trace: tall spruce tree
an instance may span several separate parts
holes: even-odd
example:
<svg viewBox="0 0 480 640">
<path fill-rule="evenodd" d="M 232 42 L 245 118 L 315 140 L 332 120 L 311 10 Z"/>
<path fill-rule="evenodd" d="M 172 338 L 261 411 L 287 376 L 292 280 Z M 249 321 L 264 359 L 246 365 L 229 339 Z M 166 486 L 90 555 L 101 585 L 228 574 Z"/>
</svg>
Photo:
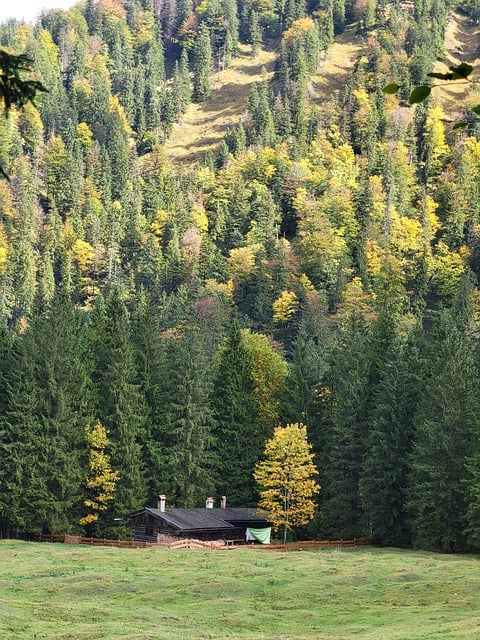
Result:
<svg viewBox="0 0 480 640">
<path fill-rule="evenodd" d="M 368 331 L 364 318 L 354 312 L 348 317 L 330 357 L 330 367 L 320 392 L 324 407 L 322 414 L 321 434 L 316 437 L 324 440 L 318 448 L 318 465 L 322 470 L 322 493 L 320 497 L 320 525 L 322 534 L 339 538 L 351 538 L 364 534 L 360 490 L 359 484 L 366 453 L 368 428 L 365 422 L 365 415 L 368 399 L 369 358 L 367 349 Z"/>
<path fill-rule="evenodd" d="M 258 410 L 253 390 L 252 369 L 238 323 L 234 322 L 221 349 L 214 376 L 212 403 L 216 424 L 214 448 L 216 458 L 217 488 L 220 495 L 226 495 L 231 506 L 254 506 L 256 501 L 253 477 L 253 470 L 263 451 L 264 439 L 258 424 Z"/>
<path fill-rule="evenodd" d="M 394 546 L 406 546 L 411 542 L 406 509 L 406 495 L 408 468 L 408 462 L 412 439 L 412 416 L 415 397 L 415 385 L 418 381 L 414 372 L 419 358 L 413 344 L 404 345 L 398 334 L 395 321 L 389 313 L 378 319 L 374 332 L 384 332 L 383 351 L 377 354 L 376 362 L 371 365 L 376 369 L 376 380 L 372 382 L 370 405 L 368 412 L 367 452 L 362 467 L 359 485 L 362 498 L 362 517 L 364 524 L 364 531 L 373 539 L 383 545 Z M 414 362 L 411 353 L 412 349 L 416 357 Z"/>
<path fill-rule="evenodd" d="M 105 516 L 100 518 L 99 525 L 111 526 L 113 516 L 121 516 L 145 505 L 146 493 L 146 483 L 144 475 L 144 462 L 142 447 L 147 410 L 143 390 L 138 386 L 128 313 L 118 290 L 114 289 L 109 295 L 104 306 L 99 302 L 95 312 L 93 328 L 93 339 L 96 353 L 95 374 L 99 399 L 97 410 L 98 417 L 108 432 L 111 445 L 111 458 L 113 470 L 118 472 L 119 476 L 114 499 Z"/>
<path fill-rule="evenodd" d="M 294 345 L 292 360 L 289 364 L 282 405 L 282 411 L 283 421 L 289 423 L 300 423 L 312 425 L 313 421 L 312 416 L 314 412 L 315 392 L 320 385 L 322 365 L 318 349 L 313 340 L 308 334 L 305 326 L 302 322 L 299 328 Z"/>
<path fill-rule="evenodd" d="M 162 380 L 161 434 L 163 450 L 162 486 L 157 488 L 165 493 L 177 506 L 194 507 L 204 503 L 205 498 L 214 490 L 212 455 L 213 417 L 210 404 L 211 390 L 211 378 L 205 374 L 208 368 L 207 354 L 204 348 L 202 335 L 195 329 L 187 329 L 182 335 L 174 335 L 164 339 L 168 366 L 167 376 Z"/>
<path fill-rule="evenodd" d="M 437 549 L 448 552 L 464 550 L 466 546 L 465 530 L 468 522 L 467 513 L 469 499 L 465 490 L 466 482 L 469 476 L 466 465 L 468 457 L 476 451 L 480 422 L 478 387 L 478 372 L 475 366 L 468 340 L 464 332 L 445 311 L 436 321 L 428 352 L 427 375 L 420 396 L 414 419 L 414 442 L 410 461 L 411 467 L 408 491 L 408 505 L 411 521 L 413 543 L 415 547 Z"/>
<path fill-rule="evenodd" d="M 64 296 L 57 296 L 48 310 L 37 318 L 17 342 L 15 354 L 9 369 L 8 402 L 4 417 L 4 436 L 2 444 L 2 467 L 6 472 L 3 518 L 7 517 L 9 525 L 15 532 L 26 532 L 33 529 L 60 532 L 68 532 L 81 515 L 83 472 L 86 450 L 83 434 L 85 425 L 91 417 L 94 404 L 90 377 L 91 361 L 83 317 Z"/>
<path fill-rule="evenodd" d="M 212 48 L 208 26 L 202 23 L 195 41 L 192 53 L 193 79 L 193 99 L 197 102 L 202 102 L 210 96 L 211 90 L 212 54 Z"/>
</svg>

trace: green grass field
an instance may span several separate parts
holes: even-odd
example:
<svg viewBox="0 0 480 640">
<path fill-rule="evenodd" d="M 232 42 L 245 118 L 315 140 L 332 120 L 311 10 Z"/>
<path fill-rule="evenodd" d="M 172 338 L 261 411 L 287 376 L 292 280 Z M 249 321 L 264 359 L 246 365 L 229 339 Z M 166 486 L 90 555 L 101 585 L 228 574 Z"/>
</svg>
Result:
<svg viewBox="0 0 480 640">
<path fill-rule="evenodd" d="M 125 638 L 132 639 L 190 640 L 213 639 L 352 639 L 371 640 L 480 638 L 480 558 L 476 556 L 452 556 L 365 547 L 356 549 L 280 552 L 246 549 L 223 551 L 144 549 L 131 550 L 3 541 L 0 545 L 0 638 L 7 640 L 19 638 L 88 640 Z"/>
</svg>

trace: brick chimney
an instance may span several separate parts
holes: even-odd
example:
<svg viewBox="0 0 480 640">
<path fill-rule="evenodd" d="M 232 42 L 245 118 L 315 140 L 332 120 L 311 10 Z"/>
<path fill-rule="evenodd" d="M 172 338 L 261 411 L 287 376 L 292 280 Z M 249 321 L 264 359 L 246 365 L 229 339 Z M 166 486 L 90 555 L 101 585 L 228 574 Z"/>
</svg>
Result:
<svg viewBox="0 0 480 640">
<path fill-rule="evenodd" d="M 213 509 L 214 503 L 214 501 L 212 497 L 208 497 L 206 501 L 206 508 L 209 509 Z"/>
<path fill-rule="evenodd" d="M 226 509 L 226 507 L 227 501 L 226 496 L 222 496 L 221 499 L 221 509 Z"/>
<path fill-rule="evenodd" d="M 158 503 L 157 507 L 159 511 L 163 512 L 165 511 L 166 501 L 166 496 L 163 494 L 162 494 L 158 496 Z"/>
</svg>

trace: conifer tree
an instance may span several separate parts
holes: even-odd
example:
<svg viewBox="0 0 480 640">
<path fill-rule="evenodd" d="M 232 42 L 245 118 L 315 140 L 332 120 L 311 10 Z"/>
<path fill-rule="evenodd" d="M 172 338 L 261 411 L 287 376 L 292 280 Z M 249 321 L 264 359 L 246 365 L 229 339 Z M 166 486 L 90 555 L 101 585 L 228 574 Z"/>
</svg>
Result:
<svg viewBox="0 0 480 640">
<path fill-rule="evenodd" d="M 308 334 L 305 325 L 301 323 L 293 347 L 292 360 L 289 364 L 282 405 L 282 415 L 285 422 L 299 422 L 312 425 L 315 400 L 315 393 L 320 383 L 322 371 L 322 366 L 318 349 L 313 340 Z"/>
<path fill-rule="evenodd" d="M 323 445 L 319 449 L 319 464 L 322 469 L 323 487 L 319 508 L 319 515 L 322 525 L 321 534 L 339 538 L 357 537 L 366 534 L 363 528 L 361 498 L 359 487 L 361 472 L 367 450 L 368 426 L 365 421 L 368 393 L 369 359 L 366 347 L 368 333 L 365 321 L 358 313 L 353 312 L 347 320 L 330 357 L 330 367 L 320 392 L 323 406 L 321 430 L 317 436 Z"/>
<path fill-rule="evenodd" d="M 258 424 L 258 409 L 253 390 L 252 369 L 248 353 L 244 345 L 238 322 L 234 322 L 221 348 L 213 379 L 212 405 L 216 422 L 214 448 L 216 459 L 216 479 L 217 489 L 220 495 L 226 495 L 231 506 L 255 506 L 254 484 L 252 474 L 254 466 L 260 457 L 263 448 L 264 438 Z"/>
<path fill-rule="evenodd" d="M 82 426 L 90 419 L 93 406 L 93 392 L 90 380 L 91 362 L 88 343 L 83 321 L 79 313 L 64 296 L 57 296 L 48 310 L 37 318 L 17 343 L 17 350 L 9 371 L 8 400 L 4 418 L 5 436 L 2 449 L 4 469 L 8 470 L 6 507 L 11 527 L 17 531 L 42 530 L 65 533 L 77 522 L 81 512 L 83 464 L 85 449 Z M 33 522 L 31 512 L 37 513 Z"/>
<path fill-rule="evenodd" d="M 206 495 L 212 493 L 214 486 L 212 452 L 213 448 L 212 438 L 214 423 L 210 402 L 211 392 L 211 379 L 205 375 L 208 365 L 202 335 L 195 328 L 179 335 L 164 338 L 166 374 L 158 386 L 161 402 L 159 408 L 160 446 L 162 450 L 163 468 L 159 469 L 162 485 L 158 488 L 165 492 L 177 506 L 194 507 L 203 502 Z"/>
<path fill-rule="evenodd" d="M 173 87 L 172 91 L 175 108 L 175 114 L 177 118 L 183 114 L 190 103 L 191 99 L 190 78 L 188 64 L 188 58 L 186 49 L 182 48 L 180 60 L 175 62 L 173 81 Z"/>
<path fill-rule="evenodd" d="M 105 515 L 100 518 L 99 523 L 110 527 L 112 515 L 121 516 L 143 506 L 146 498 L 146 485 L 143 466 L 142 445 L 144 434 L 145 420 L 147 414 L 144 395 L 138 384 L 131 338 L 128 313 L 117 289 L 109 294 L 104 310 L 99 302 L 92 329 L 96 355 L 95 374 L 99 399 L 97 414 L 101 422 L 108 430 L 111 443 L 111 457 L 113 470 L 119 474 L 115 498 Z"/>
<path fill-rule="evenodd" d="M 263 43 L 263 37 L 262 30 L 259 24 L 257 12 L 252 10 L 251 14 L 250 27 L 250 40 L 252 48 L 252 53 L 255 58 L 257 57 L 259 53 Z"/>
<path fill-rule="evenodd" d="M 202 23 L 194 43 L 192 54 L 193 78 L 193 99 L 198 102 L 202 102 L 210 96 L 211 90 L 212 54 L 212 47 L 208 27 Z"/>
<path fill-rule="evenodd" d="M 422 389 L 414 419 L 414 441 L 410 463 L 411 467 L 408 491 L 408 506 L 411 520 L 413 545 L 417 547 L 435 549 L 450 552 L 466 549 L 465 531 L 468 523 L 467 511 L 470 497 L 466 493 L 466 482 L 469 475 L 466 466 L 467 458 L 476 452 L 479 429 L 479 402 L 477 385 L 478 375 L 466 337 L 448 314 L 444 313 L 437 321 L 428 351 L 427 376 Z"/>
<path fill-rule="evenodd" d="M 389 546 L 408 546 L 410 542 L 410 534 L 406 506 L 408 463 L 412 442 L 412 427 L 413 409 L 415 402 L 415 384 L 419 382 L 409 367 L 416 368 L 418 360 L 412 358 L 413 353 L 418 359 L 420 357 L 413 344 L 405 345 L 401 343 L 399 336 L 392 332 L 383 345 L 383 352 L 377 355 L 376 362 L 371 365 L 376 371 L 375 381 L 370 377 L 372 387 L 370 406 L 368 417 L 367 453 L 362 466 L 359 484 L 362 498 L 362 516 L 366 533 L 374 540 Z M 392 328 L 395 329 L 395 321 L 391 316 L 387 316 Z"/>
</svg>

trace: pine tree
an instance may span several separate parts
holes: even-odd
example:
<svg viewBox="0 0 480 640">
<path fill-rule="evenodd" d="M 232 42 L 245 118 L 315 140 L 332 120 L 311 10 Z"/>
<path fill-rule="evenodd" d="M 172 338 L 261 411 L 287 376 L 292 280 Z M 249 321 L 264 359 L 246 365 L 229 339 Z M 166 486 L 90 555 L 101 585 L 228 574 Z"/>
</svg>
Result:
<svg viewBox="0 0 480 640">
<path fill-rule="evenodd" d="M 105 516 L 100 518 L 99 525 L 112 526 L 111 516 L 121 516 L 143 506 L 146 498 L 146 484 L 144 475 L 142 445 L 147 412 L 143 393 L 138 384 L 131 338 L 128 314 L 117 290 L 113 290 L 107 299 L 105 307 L 97 306 L 95 321 L 92 328 L 96 359 L 95 377 L 99 394 L 98 417 L 109 433 L 111 444 L 111 453 L 112 467 L 119 475 L 115 497 Z"/>
<path fill-rule="evenodd" d="M 206 25 L 202 23 L 195 41 L 192 53 L 193 79 L 193 99 L 198 102 L 202 102 L 210 96 L 211 90 L 212 50 L 209 31 Z"/>
<path fill-rule="evenodd" d="M 255 494 L 252 474 L 254 466 L 260 457 L 265 442 L 258 424 L 258 410 L 253 391 L 252 368 L 238 324 L 234 322 L 221 349 L 214 375 L 212 405 L 217 425 L 215 431 L 214 450 L 217 475 L 216 482 L 219 494 L 227 496 L 230 504 L 237 506 L 255 506 Z"/>
<path fill-rule="evenodd" d="M 212 436 L 214 424 L 210 403 L 211 391 L 211 380 L 205 375 L 208 365 L 202 337 L 196 330 L 188 331 L 184 334 L 165 338 L 168 368 L 167 375 L 160 384 L 160 392 L 163 399 L 160 409 L 161 431 L 161 440 L 160 444 L 163 448 L 163 466 L 161 474 L 163 484 L 158 488 L 165 492 L 178 506 L 192 507 L 202 503 L 206 495 L 212 494 L 214 487 L 212 452 Z"/>
<path fill-rule="evenodd" d="M 466 493 L 467 504 L 466 515 L 466 527 L 465 532 L 468 545 L 477 552 L 480 547 L 480 443 L 477 435 L 474 445 L 474 451 L 468 457 L 466 461 L 466 468 L 467 474 L 464 486 Z"/>
<path fill-rule="evenodd" d="M 252 10 L 251 14 L 250 27 L 250 40 L 252 48 L 252 55 L 256 58 L 260 51 L 263 44 L 263 35 L 262 30 L 259 24 L 258 17 L 256 12 Z"/>
<path fill-rule="evenodd" d="M 323 405 L 321 425 L 317 436 L 321 444 L 318 449 L 318 458 L 323 478 L 319 509 L 322 534 L 338 538 L 349 538 L 364 535 L 360 489 L 359 485 L 362 468 L 367 450 L 368 427 L 365 423 L 365 414 L 368 398 L 369 360 L 367 350 L 367 339 L 368 333 L 364 318 L 353 312 L 344 326 L 330 357 L 330 367 L 325 378 L 325 383 L 320 390 L 320 399 Z"/>
<path fill-rule="evenodd" d="M 465 492 L 465 483 L 468 477 L 466 460 L 476 449 L 479 427 L 479 402 L 477 386 L 478 375 L 466 337 L 452 319 L 445 313 L 437 320 L 428 353 L 427 376 L 419 397 L 419 401 L 414 419 L 414 431 L 415 435 L 410 463 L 411 467 L 408 495 L 408 505 L 411 521 L 413 543 L 415 547 L 437 549 L 448 552 L 466 549 L 465 530 L 468 522 L 467 513 L 469 499 Z"/>
<path fill-rule="evenodd" d="M 372 332 L 381 334 L 382 352 L 377 352 L 372 368 L 376 371 L 370 375 L 371 397 L 368 418 L 367 453 L 362 467 L 359 485 L 362 498 L 362 517 L 367 535 L 385 546 L 409 546 L 410 534 L 406 506 L 408 462 L 412 444 L 412 421 L 415 402 L 415 385 L 418 381 L 413 371 L 418 365 L 419 355 L 413 344 L 403 345 L 397 332 L 395 319 L 389 314 L 381 315 Z"/>
<path fill-rule="evenodd" d="M 182 48 L 180 60 L 175 62 L 172 91 L 175 108 L 175 114 L 178 119 L 185 111 L 190 103 L 191 99 L 190 78 L 188 63 L 188 58 L 186 49 Z"/>
<path fill-rule="evenodd" d="M 292 360 L 289 364 L 284 394 L 282 401 L 282 416 L 284 421 L 291 422 L 300 422 L 312 426 L 315 400 L 315 393 L 319 386 L 322 375 L 322 363 L 318 349 L 313 340 L 308 334 L 305 325 L 301 323 L 294 344 Z"/>
<path fill-rule="evenodd" d="M 91 362 L 87 337 L 82 316 L 64 296 L 57 296 L 49 310 L 38 316 L 17 343 L 15 356 L 9 370 L 8 401 L 4 419 L 5 436 L 2 448 L 3 465 L 9 475 L 5 489 L 8 493 L 4 498 L 10 525 L 14 531 L 46 530 L 60 533 L 68 531 L 80 517 L 82 506 L 83 465 L 86 449 L 83 434 L 84 425 L 90 419 L 93 406 L 93 391 L 90 380 Z M 36 515 L 35 520 L 30 516 L 33 511 Z"/>
</svg>

